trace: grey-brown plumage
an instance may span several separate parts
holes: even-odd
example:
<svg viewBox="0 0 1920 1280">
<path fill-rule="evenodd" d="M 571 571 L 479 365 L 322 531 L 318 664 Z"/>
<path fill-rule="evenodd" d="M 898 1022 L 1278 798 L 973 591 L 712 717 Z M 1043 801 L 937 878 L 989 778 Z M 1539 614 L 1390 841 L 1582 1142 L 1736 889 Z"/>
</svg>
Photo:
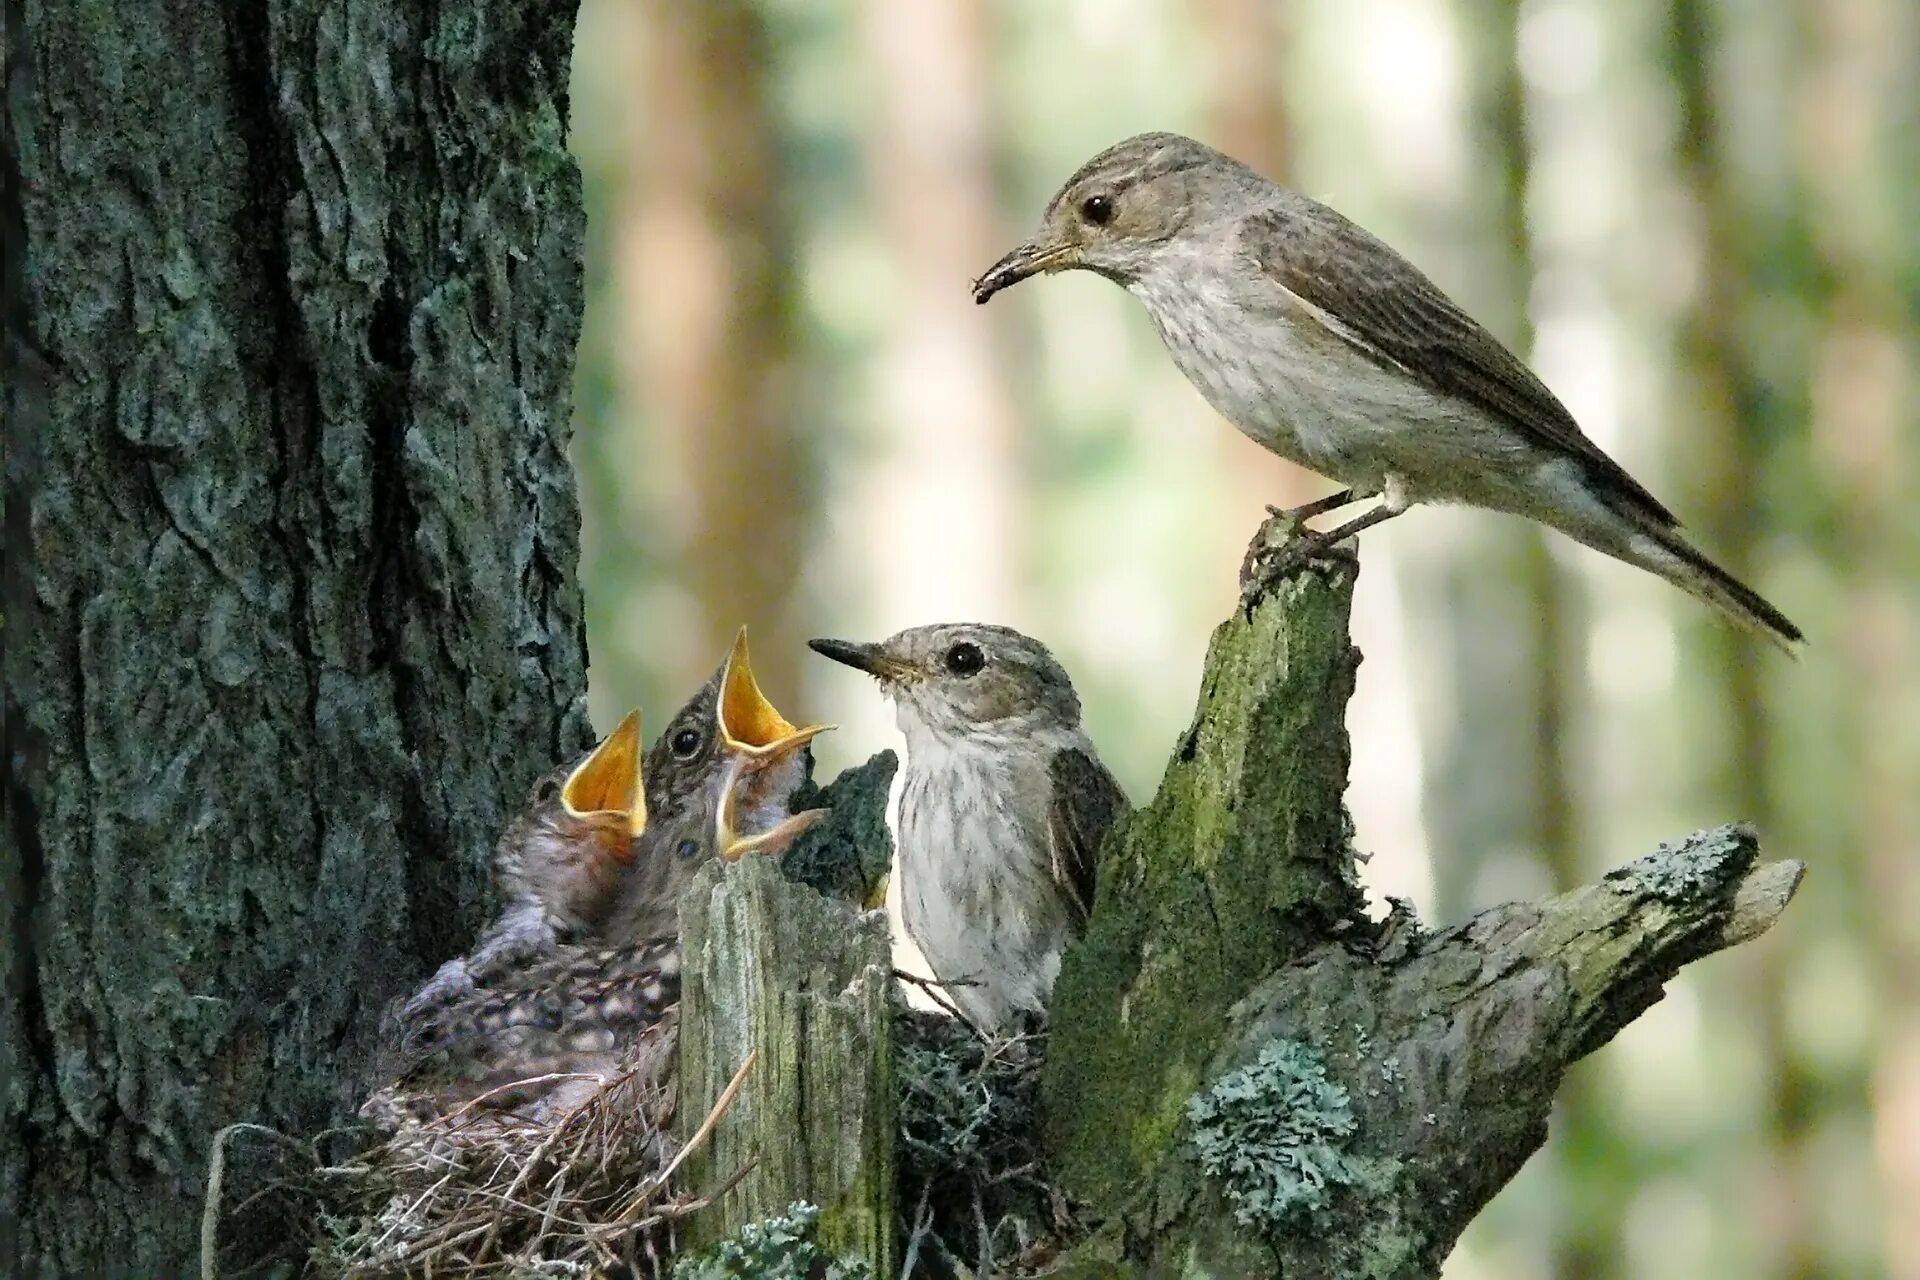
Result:
<svg viewBox="0 0 1920 1280">
<path fill-rule="evenodd" d="M 958 1009 L 981 1030 L 1000 1031 L 1023 1015 L 1044 1016 L 1064 948 L 1083 931 L 1091 907 L 1101 841 L 1128 803 L 1081 728 L 1079 701 L 1064 670 L 1041 643 L 1007 628 L 977 624 L 951 624 L 906 630 L 878 644 L 812 640 L 814 650 L 873 675 L 893 700 L 908 747 L 900 782 L 894 834 L 903 926 Z"/>
<path fill-rule="evenodd" d="M 1541 380 L 1409 262 L 1337 212 L 1268 181 L 1233 159 L 1182 136 L 1155 132 L 1131 138 L 1096 156 L 1073 175 L 1049 203 L 1038 235 L 1000 260 L 975 283 L 978 302 L 1035 273 L 1084 268 L 1113 279 L 1144 303 L 1176 364 L 1221 414 L 1266 448 L 1349 486 L 1349 496 L 1380 496 L 1376 508 L 1332 532 L 1341 537 L 1421 502 L 1460 502 L 1534 518 L 1604 553 L 1664 577 L 1744 627 L 1789 648 L 1803 635 L 1778 609 L 1691 547 L 1672 513 L 1590 440 Z"/>
<path fill-rule="evenodd" d="M 754 762 L 739 796 L 742 826 L 752 829 L 771 827 L 787 814 L 789 798 L 808 772 L 809 741 L 832 725 L 795 726 L 783 716 L 760 689 L 751 669 L 746 630 L 742 627 L 726 659 L 672 719 L 645 756 L 647 803 L 658 813 L 672 813 L 726 761 L 739 757 Z"/>
<path fill-rule="evenodd" d="M 496 870 L 510 904 L 469 955 L 448 963 L 388 1020 L 380 1077 L 391 1081 L 364 1106 L 362 1114 L 389 1127 L 453 1111 L 474 1101 L 537 1122 L 573 1105 L 617 1070 L 665 1071 L 679 989 L 677 904 L 694 875 L 712 858 L 781 853 L 822 814 L 789 812 L 789 799 L 806 766 L 797 757 L 823 725 L 798 730 L 781 718 L 753 681 L 742 634 L 726 664 L 678 714 L 647 761 L 659 760 L 657 776 L 642 763 L 637 712 L 579 763 L 541 779 L 526 810 L 509 825 L 496 856 Z M 704 749 L 677 756 L 665 745 L 689 726 L 698 730 Z"/>
</svg>

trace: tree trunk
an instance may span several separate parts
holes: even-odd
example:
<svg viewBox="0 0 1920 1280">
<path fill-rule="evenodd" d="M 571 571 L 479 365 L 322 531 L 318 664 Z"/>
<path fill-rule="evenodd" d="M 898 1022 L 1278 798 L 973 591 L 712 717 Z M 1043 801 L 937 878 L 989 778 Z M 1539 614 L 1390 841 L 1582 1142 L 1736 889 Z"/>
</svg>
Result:
<svg viewBox="0 0 1920 1280">
<path fill-rule="evenodd" d="M 1075 1201 L 1091 1230 L 1060 1259 L 1061 1275 L 1396 1280 L 1435 1276 L 1462 1229 L 1545 1141 L 1548 1115 L 1565 1071 L 1651 1005 L 1681 964 L 1765 932 L 1792 898 L 1803 869 L 1798 862 L 1759 863 L 1754 835 L 1740 827 L 1705 831 L 1544 902 L 1499 906 L 1447 931 L 1425 932 L 1402 903 L 1382 922 L 1364 914 L 1343 798 L 1349 749 L 1343 719 L 1360 657 L 1347 640 L 1353 562 L 1325 561 L 1244 606 L 1215 632 L 1196 713 L 1153 800 L 1107 837 L 1089 934 L 1063 961 L 1041 1081 L 1042 1159 L 1037 1176 Z M 774 1026 L 810 1024 L 788 1006 L 823 1000 L 835 1007 L 828 1031 L 805 1041 L 839 1091 L 850 1068 L 868 1072 L 867 1105 L 824 1107 L 782 1129 L 758 1112 L 739 1122 L 784 1181 L 758 1180 L 750 1203 L 724 1207 L 709 1236 L 822 1187 L 818 1168 L 795 1153 L 861 1147 L 895 1074 L 844 1018 L 878 945 L 864 930 L 822 931 L 792 885 L 714 875 L 691 907 L 684 1025 L 703 1028 L 682 1080 L 682 1130 L 706 1116 L 752 1040 Z M 882 760 L 837 797 L 829 830 L 873 832 Z M 737 1141 L 693 1185 L 709 1191 L 747 1156 Z M 761 1086 L 775 1100 L 797 1096 L 786 1084 Z M 878 1161 L 849 1162 L 870 1179 Z M 795 973 L 770 977 L 782 955 Z M 828 1200 L 848 1184 L 826 1178 Z"/>
<path fill-rule="evenodd" d="M 579 184 L 564 139 L 572 7 L 453 0 L 431 9 L 286 0 L 258 7 L 9 4 L 3 219 L 7 233 L 5 660 L 7 937 L 0 1025 L 0 1227 L 17 1274 L 179 1274 L 191 1267 L 210 1135 L 234 1120 L 308 1134 L 346 1114 L 380 1004 L 467 941 L 486 912 L 490 841 L 537 772 L 587 740 L 575 498 L 566 457 L 570 371 L 581 300 Z"/>
<path fill-rule="evenodd" d="M 638 89 L 647 116 L 629 171 L 638 193 L 618 231 L 623 249 L 614 262 L 630 328 L 638 337 L 630 399 L 645 407 L 648 422 L 622 428 L 629 448 L 602 470 L 631 502 L 648 502 L 663 571 L 698 607 L 669 649 L 681 688 L 699 683 L 743 622 L 754 626 L 758 678 L 770 689 L 795 689 L 804 648 L 793 612 L 813 523 L 809 440 L 816 423 L 796 352 L 795 313 L 801 304 L 788 161 L 794 150 L 780 131 L 773 51 L 765 7 L 756 0 L 663 0 L 648 6 Z M 646 453 L 669 462 L 665 481 L 644 487 L 630 483 L 628 460 Z M 595 597 L 594 606 L 616 616 L 610 602 Z M 656 650 L 668 640 L 655 634 L 645 642 Z"/>
<path fill-rule="evenodd" d="M 1154 801 L 1107 839 L 1090 934 L 1063 962 L 1043 1094 L 1057 1178 L 1105 1224 L 1078 1256 L 1082 1274 L 1365 1278 L 1433 1276 L 1463 1227 L 1544 1141 L 1548 1113 L 1563 1072 L 1649 1006 L 1680 964 L 1763 932 L 1784 908 L 1802 873 L 1799 863 L 1758 864 L 1752 834 L 1731 828 L 1703 833 L 1545 902 L 1497 907 L 1454 929 L 1427 934 L 1402 910 L 1378 926 L 1362 915 L 1342 798 L 1348 747 L 1342 716 L 1359 658 L 1346 639 L 1352 569 L 1328 564 L 1294 579 L 1218 628 L 1202 681 L 1201 704 Z"/>
</svg>

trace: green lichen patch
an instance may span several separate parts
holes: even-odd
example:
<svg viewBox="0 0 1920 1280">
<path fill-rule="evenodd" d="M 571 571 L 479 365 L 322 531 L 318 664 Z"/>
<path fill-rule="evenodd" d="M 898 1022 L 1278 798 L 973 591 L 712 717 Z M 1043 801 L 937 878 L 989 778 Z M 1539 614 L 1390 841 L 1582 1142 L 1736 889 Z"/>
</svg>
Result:
<svg viewBox="0 0 1920 1280">
<path fill-rule="evenodd" d="M 848 1258 L 826 1260 L 814 1238 L 821 1210 L 810 1204 L 796 1201 L 785 1214 L 743 1225 L 732 1235 L 696 1255 L 678 1260 L 673 1271 L 674 1280 L 874 1280 L 871 1266 L 864 1261 Z"/>
<path fill-rule="evenodd" d="M 1240 1224 L 1270 1231 L 1302 1213 L 1314 1214 L 1327 1208 L 1331 1188 L 1358 1184 L 1362 1170 L 1345 1149 L 1357 1126 L 1347 1090 L 1328 1076 L 1324 1061 L 1314 1049 L 1298 1041 L 1277 1038 L 1263 1047 L 1255 1062 L 1225 1074 L 1187 1102 L 1193 1147 L 1205 1172 L 1220 1180 Z"/>
</svg>

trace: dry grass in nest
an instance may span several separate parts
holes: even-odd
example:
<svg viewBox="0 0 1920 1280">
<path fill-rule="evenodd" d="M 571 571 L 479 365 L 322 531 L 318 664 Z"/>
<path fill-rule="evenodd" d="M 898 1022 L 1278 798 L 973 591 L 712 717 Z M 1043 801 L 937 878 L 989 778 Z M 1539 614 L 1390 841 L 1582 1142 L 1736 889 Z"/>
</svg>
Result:
<svg viewBox="0 0 1920 1280">
<path fill-rule="evenodd" d="M 532 1124 L 488 1107 L 485 1094 L 450 1114 L 408 1126 L 349 1161 L 326 1165 L 314 1154 L 303 1189 L 321 1226 L 306 1260 L 309 1274 L 331 1277 L 509 1275 L 520 1276 L 663 1275 L 670 1266 L 679 1223 L 723 1192 L 730 1182 L 699 1196 L 672 1185 L 684 1157 L 700 1146 L 737 1095 L 754 1060 L 749 1057 L 686 1146 L 677 1150 L 669 1131 L 672 1105 L 643 1070 L 630 1069 L 608 1080 L 551 1124 Z M 263 1188 L 228 1208 L 221 1205 L 228 1139 L 241 1133 L 271 1134 L 290 1155 L 303 1146 L 259 1126 L 233 1126 L 216 1137 L 203 1230 L 203 1280 L 257 1269 L 265 1259 L 244 1260 L 222 1236 L 269 1192 L 287 1195 L 289 1178 Z"/>
</svg>

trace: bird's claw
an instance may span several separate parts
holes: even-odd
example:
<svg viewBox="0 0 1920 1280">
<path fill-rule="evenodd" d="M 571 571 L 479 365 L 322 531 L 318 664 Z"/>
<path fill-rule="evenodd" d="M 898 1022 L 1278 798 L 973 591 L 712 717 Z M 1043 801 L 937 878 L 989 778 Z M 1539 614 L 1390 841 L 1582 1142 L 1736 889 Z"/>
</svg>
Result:
<svg viewBox="0 0 1920 1280">
<path fill-rule="evenodd" d="M 1243 609 L 1248 619 L 1273 587 L 1317 561 L 1333 560 L 1358 566 L 1357 550 L 1343 540 L 1300 525 L 1292 512 L 1283 510 L 1275 513 L 1261 528 L 1248 548 L 1240 569 L 1239 585 Z"/>
</svg>

